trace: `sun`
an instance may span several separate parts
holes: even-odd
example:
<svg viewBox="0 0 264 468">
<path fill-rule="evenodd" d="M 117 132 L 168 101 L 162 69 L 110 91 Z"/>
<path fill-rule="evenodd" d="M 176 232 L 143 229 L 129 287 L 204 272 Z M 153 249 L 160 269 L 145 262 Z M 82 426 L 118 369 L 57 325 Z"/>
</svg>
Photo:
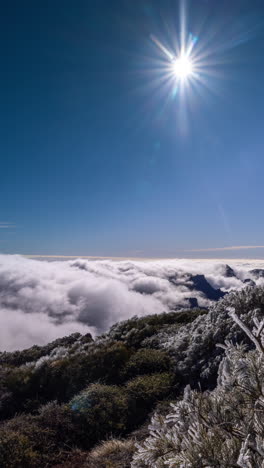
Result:
<svg viewBox="0 0 264 468">
<path fill-rule="evenodd" d="M 173 63 L 172 64 L 173 73 L 175 77 L 183 81 L 187 80 L 193 73 L 193 64 L 191 58 L 186 55 L 182 55 L 179 57 L 174 59 Z"/>
</svg>

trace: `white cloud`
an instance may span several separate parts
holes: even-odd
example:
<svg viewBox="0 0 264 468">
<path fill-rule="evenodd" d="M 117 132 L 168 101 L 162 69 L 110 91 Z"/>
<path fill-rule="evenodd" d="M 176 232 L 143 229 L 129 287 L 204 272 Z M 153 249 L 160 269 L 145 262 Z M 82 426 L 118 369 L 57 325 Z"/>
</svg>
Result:
<svg viewBox="0 0 264 468">
<path fill-rule="evenodd" d="M 1 350 L 11 351 L 17 349 L 22 349 L 30 347 L 34 344 L 43 345 L 48 342 L 75 332 L 86 333 L 90 331 L 94 332 L 94 328 L 88 328 L 81 323 L 75 322 L 67 322 L 63 323 L 58 326 L 46 313 L 32 313 L 28 314 L 19 309 L 15 310 L 0 308 L 0 336 Z"/>
<path fill-rule="evenodd" d="M 211 285 L 215 288 L 220 288 L 226 291 L 243 287 L 243 280 L 250 276 L 247 271 L 251 268 L 263 266 L 249 261 L 230 265 L 235 268 L 236 277 L 225 277 L 225 264 L 219 262 L 190 260 L 122 261 L 80 259 L 59 261 L 35 260 L 13 255 L 0 255 L 0 336 L 1 350 L 21 349 L 36 344 L 44 344 L 58 337 L 78 331 L 83 333 L 90 332 L 94 335 L 106 331 L 113 323 L 136 315 L 140 316 L 171 310 L 181 306 L 188 306 L 190 297 L 196 298 L 200 306 L 208 306 L 208 301 L 200 291 L 190 291 L 190 274 L 204 274 Z"/>
</svg>

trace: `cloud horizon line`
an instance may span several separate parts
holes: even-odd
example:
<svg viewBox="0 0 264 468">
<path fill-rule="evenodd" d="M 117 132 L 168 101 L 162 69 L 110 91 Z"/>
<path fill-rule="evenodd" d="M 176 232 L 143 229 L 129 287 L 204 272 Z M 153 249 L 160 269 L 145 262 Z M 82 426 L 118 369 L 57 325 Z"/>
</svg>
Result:
<svg viewBox="0 0 264 468">
<path fill-rule="evenodd" d="M 228 251 L 237 250 L 256 249 L 264 249 L 264 245 L 251 246 L 247 245 L 248 246 L 234 246 L 218 247 L 206 248 L 192 249 L 184 250 L 184 252 L 201 252 L 220 251 Z"/>
</svg>

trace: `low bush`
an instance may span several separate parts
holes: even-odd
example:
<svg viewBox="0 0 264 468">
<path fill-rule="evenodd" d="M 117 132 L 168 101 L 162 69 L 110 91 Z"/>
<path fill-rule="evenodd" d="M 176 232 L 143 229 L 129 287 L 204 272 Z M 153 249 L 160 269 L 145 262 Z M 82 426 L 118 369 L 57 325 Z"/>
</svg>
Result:
<svg viewBox="0 0 264 468">
<path fill-rule="evenodd" d="M 1 428 L 0 431 L 0 466 L 8 468 L 26 468 L 37 467 L 40 461 L 38 452 L 34 450 L 31 442 L 28 437 L 18 432 Z"/>
<path fill-rule="evenodd" d="M 172 390 L 173 386 L 174 377 L 172 373 L 155 373 L 157 374 L 145 375 L 139 376 L 127 382 L 126 387 L 128 393 L 131 399 L 135 399 L 137 401 L 143 401 L 147 403 L 152 403 L 164 397 L 169 394 Z"/>
<path fill-rule="evenodd" d="M 125 432 L 127 426 L 128 410 L 128 398 L 126 392 L 121 387 L 98 384 L 92 384 L 85 390 L 76 396 L 70 401 L 69 406 L 73 413 L 77 414 L 79 427 L 82 427 L 83 432 L 82 437 L 82 442 L 86 447 L 90 447 L 99 440 L 103 439 L 110 435 L 114 434 L 119 435 Z"/>
<path fill-rule="evenodd" d="M 87 451 L 85 451 L 77 449 L 73 449 L 72 451 L 66 454 L 61 464 L 59 459 L 57 464 L 52 464 L 52 468 L 88 468 L 87 459 L 88 454 Z"/>
<path fill-rule="evenodd" d="M 67 405 L 60 405 L 55 402 L 51 402 L 43 406 L 39 410 L 39 414 L 35 418 L 41 430 L 47 430 L 52 433 L 53 440 L 56 447 L 60 447 L 64 450 L 70 447 L 79 445 L 79 440 L 80 430 L 76 421 L 75 415 Z"/>
<path fill-rule="evenodd" d="M 0 426 L 0 466 L 4 468 L 7 467 L 25 468 L 42 466 L 46 464 L 48 460 L 52 460 L 58 450 L 53 431 L 46 427 L 41 427 L 38 423 L 36 417 L 28 415 L 21 415 L 13 418 Z"/>
<path fill-rule="evenodd" d="M 22 412 L 36 412 L 40 406 L 50 401 L 56 400 L 60 403 L 67 402 L 75 395 L 92 383 L 99 380 L 104 383 L 109 384 L 119 384 L 121 381 L 121 374 L 124 367 L 132 354 L 132 350 L 123 343 L 108 340 L 107 342 L 95 344 L 85 353 L 80 351 L 73 355 L 69 354 L 64 357 L 59 357 L 54 360 L 45 360 L 39 365 L 23 365 L 20 367 L 5 367 L 0 370 L 0 419 L 11 418 L 15 413 Z"/>
<path fill-rule="evenodd" d="M 174 390 L 174 375 L 171 373 L 155 373 L 157 374 L 139 376 L 127 382 L 126 389 L 129 396 L 130 409 L 129 424 L 129 429 L 133 429 L 139 424 L 143 422 L 153 407 L 154 404 L 168 396 Z"/>
<path fill-rule="evenodd" d="M 165 351 L 153 349 L 144 348 L 139 350 L 131 356 L 124 369 L 123 374 L 126 379 L 130 379 L 136 376 L 147 374 L 157 373 L 164 372 L 168 371 L 172 369 L 172 361 L 168 354 Z"/>
<path fill-rule="evenodd" d="M 129 468 L 131 464 L 133 454 L 135 450 L 134 441 L 129 439 L 124 441 L 115 439 L 113 439 L 102 443 L 98 446 L 94 448 L 88 457 L 86 467 L 89 468 Z"/>
<path fill-rule="evenodd" d="M 38 399 L 39 389 L 38 379 L 32 368 L 24 366 L 23 367 L 2 369 L 1 376 L 1 382 L 2 390 L 0 393 L 0 419 L 11 417 L 17 412 L 26 411 L 34 411 L 39 406 L 40 402 Z"/>
<path fill-rule="evenodd" d="M 132 349 L 122 342 L 115 341 L 117 342 L 104 343 L 106 344 L 96 347 L 95 352 L 91 355 L 90 364 L 90 377 L 92 381 L 97 381 L 95 380 L 101 379 L 108 384 L 118 384 L 120 381 L 120 375 L 122 370 L 130 358 L 132 354 Z"/>
<path fill-rule="evenodd" d="M 118 342 L 109 342 L 96 345 L 86 353 L 81 353 L 62 359 L 45 364 L 43 368 L 39 370 L 39 382 L 41 383 L 42 393 L 47 401 L 56 399 L 60 402 L 66 402 L 90 384 L 96 381 L 100 380 L 104 383 L 109 384 L 113 383 L 118 384 L 120 380 L 120 372 L 130 357 L 132 352 L 124 343 Z"/>
<path fill-rule="evenodd" d="M 32 415 L 22 414 L 4 422 L 0 427 L 0 467 L 7 468 L 14 466 L 18 468 L 37 467 L 51 466 L 59 460 L 63 461 L 71 449 L 78 445 L 82 432 L 74 413 L 68 407 L 57 405 L 55 401 L 42 407 L 37 415 Z"/>
</svg>

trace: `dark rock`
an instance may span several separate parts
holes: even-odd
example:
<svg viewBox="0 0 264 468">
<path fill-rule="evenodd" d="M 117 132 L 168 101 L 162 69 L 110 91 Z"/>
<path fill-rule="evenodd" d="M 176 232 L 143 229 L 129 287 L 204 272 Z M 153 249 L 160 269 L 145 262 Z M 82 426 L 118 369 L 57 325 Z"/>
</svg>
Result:
<svg viewBox="0 0 264 468">
<path fill-rule="evenodd" d="M 258 279 L 259 278 L 264 278 L 264 269 L 252 269 L 254 270 L 250 270 L 250 272 L 254 277 Z"/>
<path fill-rule="evenodd" d="M 198 298 L 192 297 L 189 298 L 190 307 L 193 308 L 197 308 L 199 307 L 197 299 Z"/>
<path fill-rule="evenodd" d="M 193 284 L 193 288 L 191 285 L 190 288 L 192 290 L 196 290 L 200 291 L 210 300 L 214 300 L 216 301 L 225 296 L 227 294 L 224 292 L 220 290 L 222 289 L 214 289 L 209 283 L 206 279 L 204 275 L 194 275 L 190 277 L 190 279 Z"/>
<path fill-rule="evenodd" d="M 251 279 L 248 278 L 244 280 L 243 283 L 247 285 L 248 286 L 256 286 L 256 283 Z"/>
<path fill-rule="evenodd" d="M 229 277 L 236 277 L 236 275 L 234 271 L 230 266 L 226 264 L 224 270 L 224 276 Z"/>
</svg>

